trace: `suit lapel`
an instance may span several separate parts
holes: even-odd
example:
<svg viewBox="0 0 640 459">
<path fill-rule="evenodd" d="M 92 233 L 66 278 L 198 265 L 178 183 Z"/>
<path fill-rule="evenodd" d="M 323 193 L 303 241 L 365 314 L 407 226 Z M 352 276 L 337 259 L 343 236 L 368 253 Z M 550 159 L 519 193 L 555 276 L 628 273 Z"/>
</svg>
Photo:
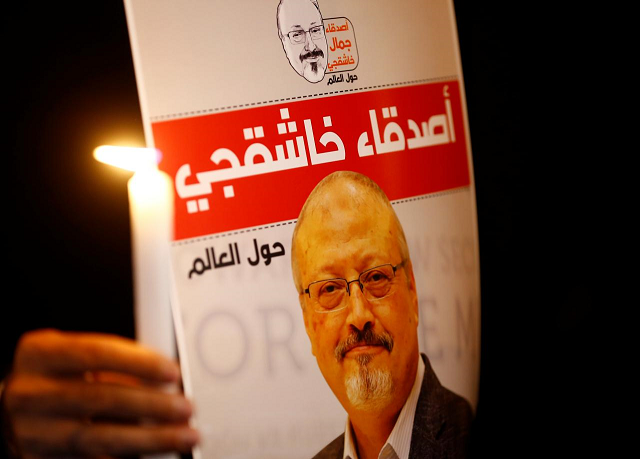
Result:
<svg viewBox="0 0 640 459">
<path fill-rule="evenodd" d="M 440 383 L 434 372 L 426 355 L 422 354 L 422 358 L 425 364 L 425 370 L 419 398 L 417 404 L 415 415 L 410 448 L 409 459 L 420 459 L 429 458 L 438 459 L 443 457 L 439 436 L 444 423 L 444 419 L 441 407 L 443 403 L 441 387 Z"/>
<path fill-rule="evenodd" d="M 335 439 L 318 453 L 313 459 L 342 459 L 344 451 L 344 433 Z"/>
</svg>

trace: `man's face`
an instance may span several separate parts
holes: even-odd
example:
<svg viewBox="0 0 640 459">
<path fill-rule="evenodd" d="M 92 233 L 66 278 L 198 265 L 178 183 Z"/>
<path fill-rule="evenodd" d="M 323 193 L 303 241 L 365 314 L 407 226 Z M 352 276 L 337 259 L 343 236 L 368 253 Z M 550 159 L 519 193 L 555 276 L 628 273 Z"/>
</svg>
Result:
<svg viewBox="0 0 640 459">
<path fill-rule="evenodd" d="M 308 0 L 285 0 L 279 8 L 279 21 L 282 37 L 282 44 L 289 62 L 296 72 L 312 83 L 322 81 L 326 68 L 327 46 L 322 19 L 319 10 Z"/>
<path fill-rule="evenodd" d="M 401 407 L 406 396 L 412 387 L 418 355 L 417 329 L 418 317 L 417 297 L 410 261 L 397 269 L 393 282 L 393 294 L 380 300 L 367 300 L 357 283 L 350 284 L 351 294 L 346 299 L 346 308 L 335 312 L 319 313 L 317 301 L 303 293 L 305 327 L 321 372 L 334 393 L 346 409 L 375 409 L 387 406 Z M 300 278 L 303 289 L 311 282 L 332 278 L 357 279 L 360 273 L 370 268 L 389 263 L 395 266 L 404 261 L 398 242 L 398 228 L 388 209 L 377 203 L 354 207 L 352 198 L 341 193 L 329 193 L 326 197 L 329 208 L 312 212 L 306 216 L 295 241 Z M 391 380 L 390 391 L 382 405 L 376 404 L 359 406 L 349 392 L 350 382 L 365 370 L 370 374 L 377 373 Z M 369 328 L 373 337 L 390 337 L 393 342 L 392 347 L 380 343 L 366 345 L 362 342 L 350 343 L 349 338 L 357 336 Z M 336 348 L 346 348 L 347 352 L 340 356 L 336 356 Z"/>
</svg>

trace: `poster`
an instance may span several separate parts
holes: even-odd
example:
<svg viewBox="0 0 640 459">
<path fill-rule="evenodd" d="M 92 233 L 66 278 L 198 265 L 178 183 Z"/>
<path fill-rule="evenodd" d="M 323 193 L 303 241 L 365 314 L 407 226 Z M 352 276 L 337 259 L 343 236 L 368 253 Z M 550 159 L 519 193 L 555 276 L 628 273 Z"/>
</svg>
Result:
<svg viewBox="0 0 640 459">
<path fill-rule="evenodd" d="M 441 383 L 476 405 L 479 367 L 480 294 L 476 212 L 470 144 L 453 6 L 450 1 L 345 2 L 331 1 L 215 1 L 125 0 L 147 144 L 162 151 L 161 167 L 175 182 L 175 239 L 172 245 L 173 308 L 185 389 L 196 405 L 195 423 L 204 438 L 196 457 L 262 457 L 287 458 L 310 457 L 344 430 L 346 414 L 322 376 L 312 352 L 292 275 L 291 256 L 293 230 L 302 206 L 316 184 L 334 171 L 355 171 L 372 179 L 388 196 L 404 230 L 415 277 L 419 318 L 417 328 L 421 351 L 427 355 Z"/>
</svg>

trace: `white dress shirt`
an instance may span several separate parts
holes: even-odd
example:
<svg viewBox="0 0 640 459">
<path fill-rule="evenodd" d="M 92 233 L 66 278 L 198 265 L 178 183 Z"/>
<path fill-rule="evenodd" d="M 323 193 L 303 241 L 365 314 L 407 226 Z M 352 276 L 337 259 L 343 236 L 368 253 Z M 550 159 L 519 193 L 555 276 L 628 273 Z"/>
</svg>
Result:
<svg viewBox="0 0 640 459">
<path fill-rule="evenodd" d="M 419 357 L 418 367 L 414 384 L 407 400 L 401 411 L 394 427 L 385 444 L 378 455 L 378 459 L 408 459 L 411 441 L 415 412 L 423 381 L 425 366 L 420 355 Z M 358 459 L 351 424 L 349 418 L 347 417 L 345 432 L 344 454 L 342 459 Z"/>
</svg>

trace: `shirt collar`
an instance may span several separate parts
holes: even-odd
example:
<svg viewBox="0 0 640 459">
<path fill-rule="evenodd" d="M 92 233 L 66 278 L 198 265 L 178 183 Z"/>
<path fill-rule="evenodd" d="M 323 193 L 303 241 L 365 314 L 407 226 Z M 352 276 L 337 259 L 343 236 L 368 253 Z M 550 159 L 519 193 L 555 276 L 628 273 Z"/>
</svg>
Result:
<svg viewBox="0 0 640 459">
<path fill-rule="evenodd" d="M 418 367 L 413 387 L 403 407 L 391 433 L 379 454 L 379 459 L 389 459 L 393 458 L 404 459 L 408 459 L 416 407 L 420 393 L 424 375 L 425 365 L 419 355 Z M 345 435 L 343 459 L 358 459 L 355 444 L 355 439 L 353 435 L 350 421 L 347 416 L 345 431 Z"/>
</svg>

